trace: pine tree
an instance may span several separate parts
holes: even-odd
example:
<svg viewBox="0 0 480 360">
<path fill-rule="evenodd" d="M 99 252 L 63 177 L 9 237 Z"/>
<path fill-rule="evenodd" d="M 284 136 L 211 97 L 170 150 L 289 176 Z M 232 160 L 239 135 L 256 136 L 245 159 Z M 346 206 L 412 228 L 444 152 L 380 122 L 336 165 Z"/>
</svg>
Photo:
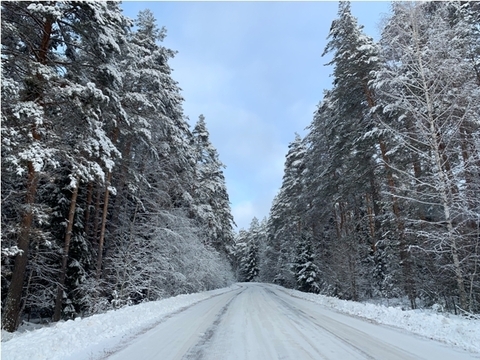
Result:
<svg viewBox="0 0 480 360">
<path fill-rule="evenodd" d="M 270 213 L 270 217 L 267 223 L 267 241 L 272 244 L 272 253 L 276 258 L 270 260 L 274 265 L 274 274 L 270 275 L 274 282 L 278 283 L 284 286 L 292 287 L 295 285 L 291 266 L 293 262 L 295 254 L 293 250 L 296 239 L 301 236 L 304 229 L 304 221 L 305 205 L 301 200 L 301 195 L 305 187 L 303 176 L 305 168 L 304 158 L 306 149 L 302 138 L 296 133 L 295 138 L 289 145 L 289 150 L 286 156 L 284 175 L 281 188 L 274 201 Z"/>
<path fill-rule="evenodd" d="M 179 88 L 172 78 L 168 60 L 175 52 L 156 44 L 165 37 L 165 29 L 157 29 L 153 15 L 149 10 L 141 11 L 136 20 L 137 30 L 130 35 L 126 55 L 122 62 L 125 75 L 121 94 L 123 105 L 129 121 L 124 127 L 119 139 L 122 150 L 122 168 L 115 184 L 118 191 L 114 197 L 112 214 L 113 222 L 109 229 L 115 239 L 105 260 L 105 270 L 106 292 L 114 297 L 116 306 L 148 300 L 153 300 L 164 296 L 213 288 L 224 285 L 231 281 L 229 265 L 225 261 L 224 256 L 205 244 L 210 244 L 209 232 L 186 217 L 195 205 L 195 194 L 191 185 L 196 183 L 197 154 L 192 135 L 185 120 Z M 212 193 L 214 203 L 221 196 L 217 193 Z M 124 263 L 132 264 L 125 268 Z"/>
<path fill-rule="evenodd" d="M 310 239 L 303 235 L 302 238 L 298 241 L 297 252 L 293 265 L 293 270 L 295 274 L 296 282 L 296 287 L 299 291 L 318 293 L 320 289 L 319 282 L 319 270 L 314 262 L 314 258 L 311 246 Z"/>
<path fill-rule="evenodd" d="M 193 130 L 192 145 L 194 149 L 196 162 L 196 180 L 193 191 L 196 202 L 194 210 L 195 216 L 206 228 L 208 235 L 207 242 L 218 250 L 227 253 L 227 249 L 233 245 L 233 225 L 234 223 L 222 168 L 225 167 L 219 159 L 218 153 L 209 140 L 209 133 L 206 127 L 204 115 L 200 115 L 199 119 Z"/>
<path fill-rule="evenodd" d="M 29 245 L 34 224 L 35 206 L 39 203 L 37 199 L 45 183 L 41 178 L 51 166 L 69 166 L 72 191 L 70 202 L 74 205 L 78 190 L 78 182 L 81 177 L 102 176 L 104 171 L 99 171 L 99 163 L 112 166 L 112 156 L 116 155 L 116 149 L 105 134 L 105 129 L 101 120 L 108 118 L 105 106 L 108 99 L 99 88 L 106 86 L 105 81 L 95 77 L 100 71 L 104 76 L 109 70 L 104 66 L 113 52 L 118 50 L 116 34 L 120 34 L 124 24 L 122 16 L 114 4 L 86 3 L 70 3 L 12 2 L 2 5 L 2 21 L 5 31 L 2 37 L 2 45 L 5 51 L 4 73 L 10 84 L 16 83 L 19 91 L 16 100 L 3 112 L 6 122 L 3 135 L 9 139 L 5 152 L 9 164 L 7 168 L 18 174 L 27 173 L 25 210 L 17 243 L 24 253 L 17 256 L 3 319 L 3 327 L 11 332 L 17 327 L 20 310 L 19 306 L 27 262 Z M 73 218 L 67 217 L 70 221 L 66 225 L 62 272 L 65 272 Z M 98 70 L 86 77 L 85 69 L 91 67 Z M 69 212 L 75 214 L 74 206 Z"/>
<path fill-rule="evenodd" d="M 414 308 L 416 295 L 412 261 L 408 248 L 412 244 L 405 232 L 404 216 L 400 211 L 400 204 L 388 154 L 390 150 L 383 133 L 378 130 L 380 116 L 370 112 L 376 105 L 375 94 L 370 84 L 373 72 L 381 66 L 378 46 L 374 44 L 372 39 L 364 35 L 356 19 L 351 15 L 349 2 L 342 2 L 339 6 L 339 18 L 333 22 L 325 52 L 333 52 L 333 58 L 330 64 L 334 64 L 334 88 L 328 93 L 333 112 L 326 118 L 330 121 L 327 132 L 331 146 L 330 154 L 339 174 L 335 179 L 337 196 L 335 214 L 338 234 L 344 238 L 353 239 L 351 235 L 369 239 L 370 253 L 375 257 L 376 245 L 382 237 L 382 232 L 388 232 L 391 222 L 397 226 L 395 230 L 398 241 L 399 260 L 402 266 L 405 290 Z M 382 203 L 390 202 L 393 216 L 382 217 Z M 356 241 L 347 246 L 353 246 L 362 254 L 368 252 L 364 244 L 357 245 Z M 381 193 L 386 184 L 392 199 L 381 199 Z M 347 221 L 349 219 L 367 231 L 368 237 L 357 231 L 358 227 Z M 357 267 L 360 257 L 352 262 L 352 269 Z M 379 165 L 382 161 L 384 166 L 382 172 Z M 355 234 L 346 235 L 355 228 Z"/>
<path fill-rule="evenodd" d="M 235 240 L 236 256 L 238 265 L 237 272 L 237 279 L 240 281 L 249 282 L 256 281 L 259 274 L 259 249 L 260 245 L 259 242 L 263 240 L 263 238 L 260 224 L 257 218 L 253 218 L 248 230 L 241 229 Z"/>
</svg>

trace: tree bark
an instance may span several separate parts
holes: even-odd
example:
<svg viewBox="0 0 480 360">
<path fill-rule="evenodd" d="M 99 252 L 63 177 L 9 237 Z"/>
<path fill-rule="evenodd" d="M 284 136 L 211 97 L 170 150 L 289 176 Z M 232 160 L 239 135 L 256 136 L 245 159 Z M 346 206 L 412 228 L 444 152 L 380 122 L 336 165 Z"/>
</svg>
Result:
<svg viewBox="0 0 480 360">
<path fill-rule="evenodd" d="M 87 189 L 87 196 L 85 209 L 84 226 L 84 232 L 88 238 L 88 236 L 90 227 L 90 222 L 91 206 L 93 198 L 93 182 L 89 182 Z"/>
<path fill-rule="evenodd" d="M 54 312 L 53 321 L 59 321 L 61 317 L 62 304 L 64 289 L 67 267 L 68 257 L 70 244 L 73 228 L 75 211 L 76 209 L 76 202 L 78 194 L 79 188 L 79 178 L 77 175 L 76 181 L 76 185 L 72 193 L 71 201 L 69 210 L 67 227 L 64 240 L 64 246 L 62 258 L 62 263 L 59 282 L 57 289 L 57 293 Z"/>
<path fill-rule="evenodd" d="M 33 166 L 32 162 L 28 162 L 28 175 L 26 201 L 26 210 L 22 218 L 21 227 L 17 242 L 17 245 L 21 252 L 15 256 L 14 268 L 10 285 L 5 303 L 5 310 L 2 317 L 2 328 L 7 331 L 12 332 L 18 328 L 21 308 L 21 300 L 28 258 L 28 254 L 30 239 L 30 234 L 33 222 L 33 209 L 37 188 L 38 176 Z"/>
<path fill-rule="evenodd" d="M 405 226 L 400 213 L 397 196 L 395 196 L 395 184 L 389 163 L 390 163 L 387 153 L 386 144 L 380 139 L 380 147 L 382 156 L 387 174 L 387 182 L 392 198 L 392 209 L 397 223 L 397 227 L 399 234 L 400 260 L 404 281 L 405 290 L 410 301 L 412 309 L 416 309 L 416 293 L 413 276 L 411 265 L 411 259 L 407 248 L 407 244 L 405 232 Z"/>
<path fill-rule="evenodd" d="M 370 194 L 366 193 L 366 201 L 367 213 L 369 221 L 369 227 L 371 239 L 371 247 L 372 253 L 376 253 L 375 229 L 375 218 L 372 202 L 370 198 Z"/>
<path fill-rule="evenodd" d="M 107 177 L 106 186 L 104 196 L 104 201 L 102 217 L 100 235 L 98 245 L 97 263 L 96 268 L 96 277 L 98 281 L 101 277 L 102 267 L 103 255 L 103 251 L 105 235 L 106 223 L 108 207 L 109 197 L 109 193 L 110 193 L 109 189 L 111 182 L 112 174 L 109 170 Z"/>
<path fill-rule="evenodd" d="M 100 215 L 100 204 L 102 192 L 101 190 L 102 189 L 97 187 L 96 192 L 95 210 L 94 212 L 93 231 L 91 234 L 92 241 L 96 242 L 98 248 L 98 240 L 97 236 L 99 231 L 100 221 L 99 219 Z"/>
</svg>

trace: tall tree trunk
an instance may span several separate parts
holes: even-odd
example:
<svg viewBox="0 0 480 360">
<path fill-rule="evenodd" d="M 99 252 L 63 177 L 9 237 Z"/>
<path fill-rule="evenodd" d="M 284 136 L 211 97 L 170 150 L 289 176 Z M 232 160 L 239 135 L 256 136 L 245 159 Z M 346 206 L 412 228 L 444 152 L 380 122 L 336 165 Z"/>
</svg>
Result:
<svg viewBox="0 0 480 360">
<path fill-rule="evenodd" d="M 30 240 L 30 236 L 33 220 L 33 209 L 37 188 L 38 176 L 33 166 L 32 162 L 28 162 L 28 176 L 26 200 L 26 210 L 22 219 L 20 231 L 17 242 L 17 246 L 21 252 L 15 256 L 14 268 L 10 285 L 5 303 L 5 309 L 2 318 L 2 328 L 9 332 L 13 332 L 18 328 L 21 308 L 21 300 L 28 258 L 28 253 Z"/>
<path fill-rule="evenodd" d="M 59 321 L 61 317 L 62 304 L 66 274 L 68 258 L 70 243 L 73 230 L 74 218 L 76 207 L 76 202 L 78 194 L 79 188 L 79 178 L 77 175 L 76 181 L 76 185 L 72 193 L 71 201 L 69 210 L 67 227 L 64 240 L 64 246 L 62 258 L 62 263 L 59 282 L 58 284 L 57 291 L 53 321 Z"/>
<path fill-rule="evenodd" d="M 449 188 L 451 192 L 452 186 L 449 186 L 449 182 L 447 176 L 447 169 L 443 168 L 444 163 L 441 151 L 441 146 L 435 126 L 435 122 L 429 105 L 428 107 L 429 116 L 432 139 L 434 145 L 433 152 L 435 159 L 437 171 L 437 176 L 440 180 L 440 184 L 439 188 L 444 214 L 444 219 L 447 225 L 447 235 L 452 257 L 454 270 L 460 302 L 460 307 L 463 309 L 467 309 L 467 298 L 461 266 L 459 257 L 457 244 L 455 235 L 455 231 L 451 214 L 451 202 L 449 199 Z M 426 92 L 427 104 L 431 105 L 428 92 L 427 94 Z"/>
<path fill-rule="evenodd" d="M 375 218 L 372 201 L 370 198 L 370 194 L 366 192 L 366 201 L 367 213 L 369 222 L 369 226 L 371 241 L 371 249 L 372 253 L 375 253 L 376 249 L 375 230 Z"/>
<path fill-rule="evenodd" d="M 104 196 L 104 200 L 102 217 L 100 235 L 98 243 L 97 265 L 96 266 L 96 277 L 98 281 L 101 277 L 103 256 L 104 241 L 108 208 L 109 196 L 109 189 L 111 182 L 112 174 L 109 170 L 107 177 L 106 186 Z"/>
<path fill-rule="evenodd" d="M 395 194 L 395 184 L 392 172 L 391 173 L 390 162 L 387 153 L 387 149 L 385 143 L 380 139 L 380 146 L 382 157 L 387 174 L 387 182 L 392 198 L 392 209 L 396 220 L 399 237 L 399 241 L 400 251 L 399 251 L 401 266 L 404 279 L 404 287 L 411 304 L 412 309 L 416 309 L 416 291 L 412 268 L 412 263 L 410 254 L 408 251 L 408 245 L 406 240 L 405 227 L 404 223 L 401 217 L 397 196 Z"/>
<path fill-rule="evenodd" d="M 100 235 L 98 243 L 98 249 L 96 269 L 96 277 L 97 281 L 101 278 L 102 270 L 103 255 L 106 225 L 109 201 L 110 189 L 112 178 L 112 172 L 113 171 L 109 170 L 107 176 L 105 189 L 104 196 L 104 200 L 102 216 L 101 224 Z M 116 144 L 118 139 L 120 135 L 120 129 L 118 126 L 114 128 L 112 135 L 112 143 Z"/>
<path fill-rule="evenodd" d="M 84 224 L 84 232 L 88 239 L 89 231 L 90 227 L 91 229 L 90 218 L 91 210 L 91 206 L 93 198 L 93 182 L 89 182 L 87 189 L 87 196 L 85 209 Z"/>
<path fill-rule="evenodd" d="M 100 223 L 100 210 L 101 198 L 102 192 L 100 188 L 96 188 L 96 193 L 95 209 L 94 213 L 93 230 L 93 231 L 91 235 L 92 239 L 92 241 L 96 243 L 98 249 L 98 240 L 97 236 L 99 232 Z"/>
<path fill-rule="evenodd" d="M 35 170 L 32 162 L 28 162 L 27 166 L 28 170 L 28 176 L 26 194 L 26 209 L 21 222 L 20 231 L 17 242 L 17 247 L 22 251 L 15 258 L 14 267 L 12 278 L 5 303 L 5 310 L 2 317 L 2 328 L 8 331 L 13 332 L 18 328 L 21 309 L 21 299 L 28 259 L 28 252 L 30 241 L 30 235 L 33 222 L 33 208 L 37 191 L 38 175 Z M 37 61 L 43 64 L 46 64 L 52 30 L 53 20 L 48 16 L 43 25 L 41 42 L 37 57 Z M 37 130 L 36 125 L 32 123 L 32 136 L 34 141 L 40 141 L 41 137 Z M 39 102 L 43 107 L 42 100 L 43 94 L 39 94 L 40 96 Z M 38 79 L 43 80 L 42 75 L 37 74 Z"/>
</svg>

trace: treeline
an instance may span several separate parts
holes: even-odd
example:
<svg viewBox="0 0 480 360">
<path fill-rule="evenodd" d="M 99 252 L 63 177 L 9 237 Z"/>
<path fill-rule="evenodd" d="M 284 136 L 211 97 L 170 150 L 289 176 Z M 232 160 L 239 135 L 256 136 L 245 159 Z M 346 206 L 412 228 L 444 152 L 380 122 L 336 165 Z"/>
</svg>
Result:
<svg viewBox="0 0 480 360">
<path fill-rule="evenodd" d="M 289 145 L 282 186 L 272 205 L 268 219 L 261 224 L 255 219 L 250 229 L 242 232 L 237 240 L 239 271 L 245 281 L 255 279 L 353 300 L 407 298 L 412 308 L 437 304 L 450 311 L 480 312 L 480 2 L 393 2 L 390 16 L 384 23 L 381 40 L 377 43 L 363 33 L 347 2 L 340 2 L 337 20 L 333 21 L 324 53 L 332 54 L 333 87 L 324 93 L 305 138 L 298 137 Z"/>
<path fill-rule="evenodd" d="M 233 279 L 229 256 L 233 243 L 233 221 L 221 163 L 209 137 L 203 115 L 191 131 L 182 109 L 183 100 L 168 63 L 175 52 L 159 45 L 166 31 L 157 27 L 152 12 L 141 11 L 134 23 L 123 15 L 117 2 L 24 2 L 1 3 L 2 74 L 1 101 L 2 125 L 1 221 L 2 231 L 2 271 L 1 276 L 2 328 L 13 332 L 23 319 L 68 319 L 122 306 L 183 293 L 211 289 L 229 284 Z"/>
</svg>

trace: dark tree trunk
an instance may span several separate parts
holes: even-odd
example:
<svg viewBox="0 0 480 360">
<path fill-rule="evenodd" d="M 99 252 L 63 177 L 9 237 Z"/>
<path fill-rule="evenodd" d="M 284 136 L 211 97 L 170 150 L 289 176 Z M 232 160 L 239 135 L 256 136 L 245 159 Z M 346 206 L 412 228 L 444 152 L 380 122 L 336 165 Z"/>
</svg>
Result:
<svg viewBox="0 0 480 360">
<path fill-rule="evenodd" d="M 112 175 L 111 171 L 108 172 L 105 191 L 104 196 L 104 203 L 101 223 L 100 238 L 99 236 L 98 247 L 97 261 L 96 270 L 96 276 L 97 280 L 101 278 L 102 267 L 103 255 L 104 242 L 107 216 L 109 199 L 109 189 L 111 182 Z"/>
<path fill-rule="evenodd" d="M 68 223 L 65 235 L 61 269 L 59 283 L 57 289 L 57 293 L 54 312 L 53 321 L 59 321 L 61 317 L 62 303 L 67 267 L 68 257 L 70 244 L 73 228 L 75 211 L 76 209 L 76 202 L 78 194 L 79 186 L 79 177 L 76 178 L 77 183 L 72 193 L 71 202 L 69 210 L 68 219 Z"/>
<path fill-rule="evenodd" d="M 33 209 L 37 189 L 38 177 L 32 163 L 28 162 L 28 176 L 26 200 L 26 210 L 22 218 L 21 227 L 17 242 L 17 246 L 21 252 L 15 258 L 13 273 L 5 304 L 5 309 L 2 318 L 2 328 L 7 331 L 12 332 L 18 328 L 20 316 L 22 292 L 24 283 L 28 258 L 28 254 L 30 239 L 30 234 L 33 222 Z"/>
</svg>

